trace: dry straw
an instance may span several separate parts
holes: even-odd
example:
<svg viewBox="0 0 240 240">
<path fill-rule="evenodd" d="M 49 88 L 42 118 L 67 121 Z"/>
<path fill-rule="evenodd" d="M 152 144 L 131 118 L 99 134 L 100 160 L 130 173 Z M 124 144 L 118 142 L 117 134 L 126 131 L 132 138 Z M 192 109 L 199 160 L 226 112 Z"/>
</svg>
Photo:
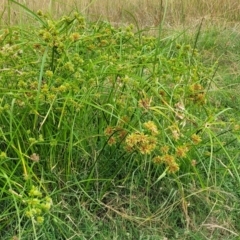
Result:
<svg viewBox="0 0 240 240">
<path fill-rule="evenodd" d="M 239 0 L 182 0 L 178 1 L 174 0 L 121 0 L 117 1 L 107 0 L 50 0 L 15 0 L 18 2 L 25 5 L 32 10 L 40 10 L 51 13 L 52 16 L 57 17 L 69 13 L 75 9 L 87 16 L 91 19 L 95 20 L 100 18 L 105 19 L 113 23 L 137 22 L 140 26 L 157 26 L 162 20 L 164 12 L 166 8 L 166 15 L 165 22 L 169 25 L 188 25 L 193 23 L 202 18 L 209 19 L 210 21 L 222 19 L 230 21 L 240 21 L 240 7 Z M 21 9 L 9 0 L 2 0 L 3 2 L 0 7 L 1 14 L 5 22 L 11 20 L 11 22 L 17 22 L 22 21 L 25 16 L 21 13 Z M 12 16 L 9 17 L 9 12 Z"/>
</svg>

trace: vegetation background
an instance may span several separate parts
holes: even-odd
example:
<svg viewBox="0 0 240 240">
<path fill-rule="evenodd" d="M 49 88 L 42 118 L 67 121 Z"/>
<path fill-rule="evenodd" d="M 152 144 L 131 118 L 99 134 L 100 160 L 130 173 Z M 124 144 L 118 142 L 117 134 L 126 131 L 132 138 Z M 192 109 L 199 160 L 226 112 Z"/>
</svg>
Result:
<svg viewBox="0 0 240 240">
<path fill-rule="evenodd" d="M 151 240 L 164 239 L 240 239 L 240 233 L 240 162 L 239 158 L 240 104 L 239 94 L 240 88 L 240 4 L 238 0 L 134 0 L 130 1 L 92 0 L 67 1 L 3 0 L 0 9 L 0 173 L 0 239 L 136 239 Z M 175 156 L 183 159 L 175 162 Z"/>
</svg>

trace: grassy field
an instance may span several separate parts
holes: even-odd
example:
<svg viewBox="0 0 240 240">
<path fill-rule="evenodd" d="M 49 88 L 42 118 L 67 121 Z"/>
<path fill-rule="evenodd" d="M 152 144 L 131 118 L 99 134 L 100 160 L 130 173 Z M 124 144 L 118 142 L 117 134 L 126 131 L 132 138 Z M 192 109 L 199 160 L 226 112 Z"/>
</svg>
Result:
<svg viewBox="0 0 240 240">
<path fill-rule="evenodd" d="M 0 239 L 6 240 L 53 239 L 94 239 L 98 240 L 119 239 L 163 240 L 240 239 L 240 172 L 239 161 L 240 101 L 239 97 L 240 83 L 240 45 L 239 4 L 237 0 L 201 1 L 192 0 L 180 1 L 117 1 L 67 1 L 66 6 L 60 1 L 6 1 L 1 6 L 0 59 Z"/>
</svg>

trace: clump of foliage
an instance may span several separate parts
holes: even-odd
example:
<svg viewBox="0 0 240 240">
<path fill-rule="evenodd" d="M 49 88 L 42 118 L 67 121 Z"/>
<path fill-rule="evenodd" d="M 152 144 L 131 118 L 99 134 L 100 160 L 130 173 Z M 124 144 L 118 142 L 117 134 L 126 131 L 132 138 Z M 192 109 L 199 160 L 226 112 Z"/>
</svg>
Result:
<svg viewBox="0 0 240 240">
<path fill-rule="evenodd" d="M 209 201 L 209 205 L 203 209 L 203 216 L 207 216 L 217 209 L 229 201 L 227 194 L 216 191 L 223 186 L 225 177 L 240 185 L 240 180 L 235 161 L 237 153 L 228 151 L 227 146 L 237 140 L 239 125 L 236 120 L 226 121 L 222 117 L 227 109 L 217 109 L 212 102 L 210 93 L 215 67 L 208 68 L 202 64 L 198 51 L 189 45 L 179 44 L 174 40 L 157 37 L 145 36 L 143 32 L 134 32 L 134 26 L 115 28 L 107 22 L 88 23 L 78 12 L 55 21 L 40 12 L 35 14 L 28 10 L 40 26 L 9 27 L 1 30 L 0 41 L 0 89 L 0 139 L 1 143 L 0 170 L 1 197 L 0 204 L 3 210 L 0 231 L 5 235 L 10 232 L 20 236 L 39 236 L 44 232 L 51 232 L 46 226 L 54 220 L 56 234 L 66 237 L 74 235 L 88 238 L 92 233 L 78 231 L 79 226 L 68 222 L 62 215 L 78 202 L 85 203 L 85 212 L 95 215 L 95 219 L 106 219 L 105 213 L 128 216 L 137 227 L 140 223 L 155 224 L 164 214 L 177 219 L 175 225 L 181 229 L 193 230 L 194 201 L 202 194 L 202 199 L 199 204 Z M 114 192 L 123 199 L 123 206 L 114 205 L 117 200 L 110 195 Z M 135 206 L 132 201 L 134 196 L 144 199 Z M 65 225 L 69 227 L 67 233 L 62 229 Z M 166 236 L 176 236 L 165 231 Z M 65 210 L 61 210 L 60 202 L 64 205 Z M 141 203 L 141 210 L 134 209 Z M 83 205 L 79 203 L 79 209 L 83 209 Z M 71 219 L 79 218 L 71 214 Z M 70 192 L 77 193 L 73 197 Z M 224 203 L 218 205 L 218 200 Z"/>
</svg>

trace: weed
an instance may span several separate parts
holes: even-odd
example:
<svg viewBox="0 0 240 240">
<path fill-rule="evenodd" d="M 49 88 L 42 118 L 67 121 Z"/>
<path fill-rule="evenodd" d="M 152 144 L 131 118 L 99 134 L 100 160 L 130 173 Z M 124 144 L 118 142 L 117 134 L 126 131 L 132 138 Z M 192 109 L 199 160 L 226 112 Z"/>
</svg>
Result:
<svg viewBox="0 0 240 240">
<path fill-rule="evenodd" d="M 56 20 L 40 12 L 36 13 L 22 6 L 37 22 L 28 29 L 18 26 L 10 26 L 0 32 L 0 69 L 1 73 L 0 82 L 0 126 L 0 162 L 1 205 L 3 210 L 1 217 L 0 236 L 4 239 L 11 237 L 22 239 L 91 239 L 112 239 L 116 238 L 131 239 L 156 239 L 156 236 L 171 239 L 191 239 L 192 236 L 204 239 L 211 237 L 238 237 L 239 226 L 234 218 L 239 210 L 238 198 L 240 193 L 232 190 L 240 183 L 238 163 L 239 118 L 227 119 L 232 109 L 226 107 L 218 108 L 212 90 L 217 65 L 207 66 L 202 62 L 202 56 L 196 48 L 198 38 L 193 46 L 182 43 L 180 37 L 163 39 L 159 37 L 148 36 L 143 30 L 135 32 L 133 25 L 114 27 L 106 21 L 89 22 L 80 14 L 76 12 Z M 235 212 L 226 223 L 225 219 L 230 211 Z"/>
</svg>

